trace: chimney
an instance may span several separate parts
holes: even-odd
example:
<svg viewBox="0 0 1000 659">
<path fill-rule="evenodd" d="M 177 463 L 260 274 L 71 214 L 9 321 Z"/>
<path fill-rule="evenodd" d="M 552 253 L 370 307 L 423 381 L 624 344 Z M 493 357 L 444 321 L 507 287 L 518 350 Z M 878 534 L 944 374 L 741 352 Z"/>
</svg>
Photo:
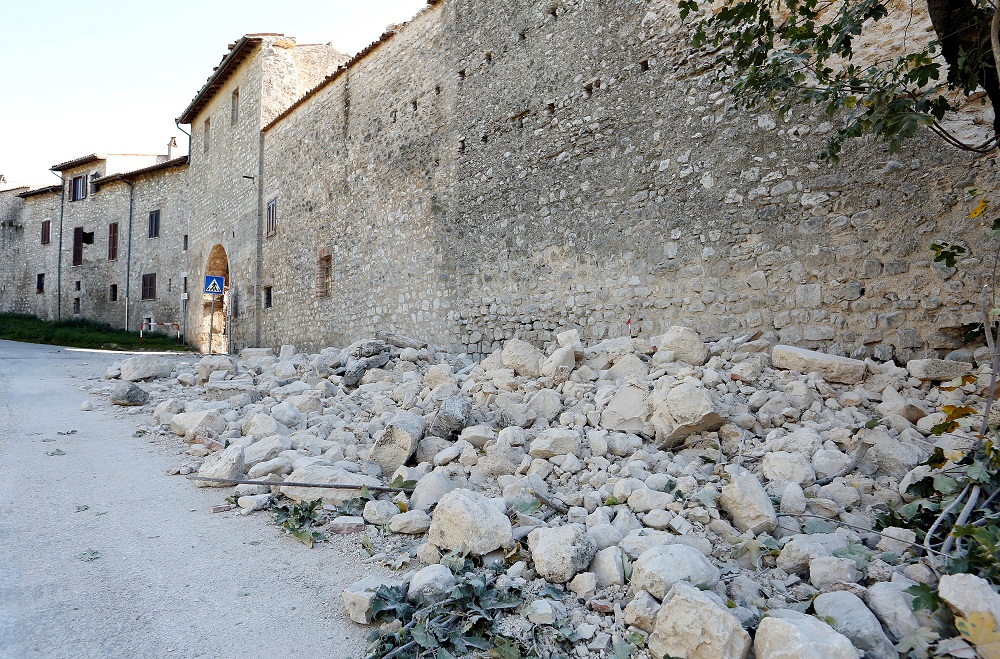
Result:
<svg viewBox="0 0 1000 659">
<path fill-rule="evenodd" d="M 171 137 L 168 142 L 167 147 L 167 160 L 172 160 L 172 149 L 178 147 L 176 137 Z"/>
</svg>

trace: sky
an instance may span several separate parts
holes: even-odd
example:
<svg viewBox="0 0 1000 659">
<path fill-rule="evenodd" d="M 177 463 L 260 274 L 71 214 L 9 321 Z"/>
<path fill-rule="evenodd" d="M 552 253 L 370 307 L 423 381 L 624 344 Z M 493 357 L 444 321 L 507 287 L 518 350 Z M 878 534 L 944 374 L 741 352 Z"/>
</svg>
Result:
<svg viewBox="0 0 1000 659">
<path fill-rule="evenodd" d="M 168 140 L 175 136 L 183 154 L 188 140 L 173 124 L 227 52 L 227 46 L 245 33 L 274 32 L 296 37 L 297 43 L 330 43 L 343 52 L 353 55 L 378 38 L 389 24 L 407 21 L 426 4 L 425 0 L 170 0 L 88 0 L 0 0 L 0 172 L 9 182 L 45 186 L 59 182 L 48 170 L 53 165 L 92 153 L 165 153 Z"/>
</svg>

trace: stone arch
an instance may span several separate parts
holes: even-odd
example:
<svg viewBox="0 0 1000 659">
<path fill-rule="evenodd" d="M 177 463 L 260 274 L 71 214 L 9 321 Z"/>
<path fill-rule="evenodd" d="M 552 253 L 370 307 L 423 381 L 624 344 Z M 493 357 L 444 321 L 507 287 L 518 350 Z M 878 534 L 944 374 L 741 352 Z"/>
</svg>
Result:
<svg viewBox="0 0 1000 659">
<path fill-rule="evenodd" d="M 225 278 L 226 294 L 221 296 L 203 295 L 202 306 L 201 343 L 204 352 L 209 352 L 209 335 L 211 331 L 211 350 L 213 354 L 227 353 L 229 344 L 228 338 L 228 313 L 229 297 L 228 292 L 231 288 L 229 272 L 228 256 L 224 247 L 220 244 L 215 244 L 209 254 L 205 269 L 205 276 L 220 276 Z"/>
</svg>

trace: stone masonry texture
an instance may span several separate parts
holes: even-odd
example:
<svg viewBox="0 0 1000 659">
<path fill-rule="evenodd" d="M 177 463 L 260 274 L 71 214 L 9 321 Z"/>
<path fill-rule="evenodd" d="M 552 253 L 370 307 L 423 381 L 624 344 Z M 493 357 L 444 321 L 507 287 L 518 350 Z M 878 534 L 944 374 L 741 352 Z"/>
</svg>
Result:
<svg viewBox="0 0 1000 659">
<path fill-rule="evenodd" d="M 818 109 L 803 106 L 781 120 L 768 111 L 742 112 L 716 80 L 709 60 L 690 53 L 688 30 L 672 2 L 635 0 L 474 3 L 469 0 L 439 0 L 351 61 L 328 46 L 301 46 L 282 36 L 256 34 L 189 121 L 192 135 L 190 161 L 112 180 L 110 167 L 85 201 L 61 202 L 60 191 L 0 190 L 0 309 L 56 317 L 59 206 L 63 206 L 62 316 L 72 315 L 74 297 L 81 297 L 81 315 L 121 325 L 125 322 L 125 234 L 131 192 L 133 227 L 128 327 L 147 319 L 185 323 L 188 340 L 205 345 L 210 298 L 200 295 L 204 274 L 226 274 L 229 287 L 226 338 L 236 347 L 293 343 L 303 350 L 343 344 L 384 329 L 483 356 L 514 336 L 542 345 L 563 329 L 578 328 L 587 342 L 633 333 L 654 337 L 673 325 L 688 325 L 708 337 L 774 330 L 782 341 L 856 357 L 899 358 L 942 356 L 962 346 L 963 326 L 979 321 L 979 297 L 998 250 L 985 218 L 969 219 L 971 189 L 996 189 L 997 158 L 969 156 L 922 134 L 894 155 L 879 141 L 855 141 L 835 167 L 817 157 L 834 126 Z M 932 261 L 931 242 L 961 242 L 969 249 L 955 269 Z M 80 267 L 70 266 L 75 226 L 96 233 Z M 106 244 L 110 222 L 120 222 L 119 258 L 109 263 Z M 157 272 L 157 300 L 140 301 L 142 274 Z M 148 214 L 161 210 L 161 237 L 147 238 Z M 39 245 L 42 220 L 52 221 L 52 245 Z M 66 179 L 104 165 L 90 163 L 61 173 Z M 232 94 L 239 88 L 239 119 L 232 122 Z M 273 235 L 266 224 L 272 201 L 276 220 Z M 46 274 L 44 293 L 34 292 L 39 273 Z M 118 283 L 119 301 L 107 298 L 110 284 Z"/>
</svg>

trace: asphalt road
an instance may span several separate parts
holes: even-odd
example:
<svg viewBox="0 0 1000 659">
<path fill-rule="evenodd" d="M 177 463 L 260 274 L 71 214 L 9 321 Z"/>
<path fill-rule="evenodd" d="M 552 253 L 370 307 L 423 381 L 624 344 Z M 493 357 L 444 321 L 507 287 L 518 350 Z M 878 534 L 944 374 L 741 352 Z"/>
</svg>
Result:
<svg viewBox="0 0 1000 659">
<path fill-rule="evenodd" d="M 99 376 L 118 355 L 0 341 L 0 658 L 45 657 L 99 658 L 222 657 L 362 657 L 367 630 L 343 616 L 340 589 L 369 572 L 346 541 L 322 544 L 311 550 L 282 534 L 266 513 L 247 516 L 211 512 L 232 490 L 205 490 L 165 473 L 183 447 L 168 449 L 133 435 L 138 419 L 80 389 L 88 377 Z M 79 408 L 88 399 L 99 409 L 85 413 Z"/>
</svg>

